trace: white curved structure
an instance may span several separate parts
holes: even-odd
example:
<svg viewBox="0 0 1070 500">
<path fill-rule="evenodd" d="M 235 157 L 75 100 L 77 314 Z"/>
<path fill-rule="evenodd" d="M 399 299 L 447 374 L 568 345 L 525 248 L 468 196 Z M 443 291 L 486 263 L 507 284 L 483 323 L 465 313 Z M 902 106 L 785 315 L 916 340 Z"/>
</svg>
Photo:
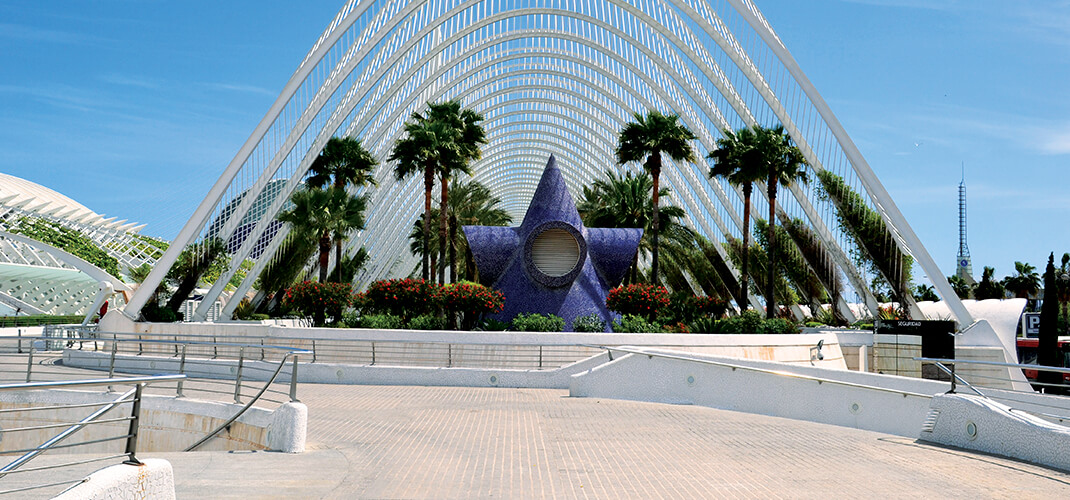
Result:
<svg viewBox="0 0 1070 500">
<path fill-rule="evenodd" d="M 11 233 L 42 224 L 48 230 L 63 237 L 57 238 L 60 245 L 67 235 L 75 235 L 96 246 L 118 261 L 120 267 L 136 267 L 146 263 L 152 265 L 163 253 L 162 242 L 136 235 L 143 225 L 101 216 L 65 195 L 27 180 L 0 173 L 0 303 L 12 312 L 32 314 L 79 315 L 91 310 L 101 281 L 113 282 L 117 290 L 129 292 L 129 288 L 120 279 L 86 261 L 55 246 L 37 241 L 27 236 Z"/>
<path fill-rule="evenodd" d="M 676 114 L 698 136 L 697 153 L 704 158 L 725 128 L 782 123 L 815 171 L 828 170 L 840 176 L 884 218 L 901 250 L 913 256 L 963 326 L 974 322 L 838 121 L 751 0 L 653 0 L 635 3 L 618 0 L 379 0 L 346 2 L 297 69 L 276 101 L 224 172 L 142 288 L 153 290 L 183 247 L 206 236 L 208 221 L 227 220 L 211 234 L 229 239 L 266 186 L 279 191 L 254 228 L 246 228 L 243 243 L 192 319 L 200 320 L 244 258 L 264 254 L 236 292 L 243 295 L 286 234 L 285 228 L 270 238 L 262 238 L 285 200 L 300 183 L 313 159 L 332 135 L 357 136 L 378 159 L 385 160 L 411 112 L 423 110 L 427 102 L 453 98 L 483 114 L 489 143 L 481 160 L 472 166 L 474 178 L 492 188 L 519 221 L 550 153 L 556 156 L 573 193 L 607 169 L 614 169 L 617 133 L 634 113 L 653 109 Z M 395 182 L 391 164 L 380 167 L 367 218 L 367 229 L 348 241 L 351 248 L 365 246 L 372 258 L 358 282 L 407 274 L 418 261 L 408 252 L 408 230 L 422 208 L 421 178 Z M 723 258 L 725 236 L 741 237 L 742 195 L 724 181 L 707 178 L 707 163 L 666 164 L 662 181 L 674 191 L 674 202 L 686 210 L 693 227 L 716 243 Z M 816 187 L 803 185 L 780 197 L 781 218 L 798 217 L 819 235 L 846 281 L 845 297 L 862 302 L 875 314 L 877 303 L 867 286 L 869 276 L 848 257 L 850 238 L 838 229 L 833 205 L 816 197 Z M 136 293 L 126 312 L 135 317 L 149 294 Z M 762 214 L 764 189 L 755 187 L 755 211 Z M 842 300 L 838 308 L 853 317 Z"/>
</svg>

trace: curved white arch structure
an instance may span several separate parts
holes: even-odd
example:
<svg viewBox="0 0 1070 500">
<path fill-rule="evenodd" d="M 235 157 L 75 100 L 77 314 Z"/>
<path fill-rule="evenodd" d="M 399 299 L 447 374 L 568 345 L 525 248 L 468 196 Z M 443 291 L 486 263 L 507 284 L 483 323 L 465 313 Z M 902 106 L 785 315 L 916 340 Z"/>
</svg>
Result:
<svg viewBox="0 0 1070 500">
<path fill-rule="evenodd" d="M 653 109 L 676 114 L 698 135 L 697 153 L 704 158 L 725 128 L 783 124 L 815 171 L 828 170 L 844 178 L 883 218 L 901 249 L 914 257 L 963 327 L 974 322 L 849 137 L 751 0 L 517 0 L 350 0 L 339 12 L 294 73 L 270 109 L 129 304 L 125 312 L 135 317 L 184 247 L 206 237 L 206 225 L 213 220 L 214 234 L 229 239 L 266 186 L 281 190 L 248 234 L 192 319 L 200 321 L 240 264 L 252 254 L 262 254 L 235 293 L 244 295 L 288 232 L 285 227 L 270 238 L 261 238 L 326 141 L 335 134 L 358 137 L 381 162 L 387 158 L 408 117 L 431 101 L 455 99 L 483 114 L 489 143 L 481 160 L 472 165 L 473 178 L 488 185 L 519 221 L 550 153 L 555 155 L 573 193 L 607 169 L 617 169 L 613 151 L 618 130 L 637 112 Z M 382 165 L 376 175 L 380 186 L 372 191 L 365 230 L 350 238 L 349 248 L 366 246 L 371 257 L 358 282 L 407 274 L 417 261 L 409 252 L 407 235 L 422 206 L 421 179 L 394 180 L 392 165 Z M 708 165 L 667 163 L 663 175 L 675 201 L 689 213 L 691 226 L 715 242 L 719 254 L 726 237 L 741 237 L 742 194 L 722 180 L 707 178 Z M 780 218 L 799 217 L 821 238 L 846 281 L 844 295 L 863 303 L 875 314 L 877 303 L 867 286 L 869 270 L 857 268 L 849 256 L 850 239 L 835 224 L 835 206 L 815 196 L 815 186 L 792 186 L 781 199 Z M 755 210 L 762 210 L 764 189 L 755 189 Z M 850 318 L 852 313 L 842 299 L 838 307 Z M 231 301 L 221 316 L 228 317 L 237 301 Z"/>
</svg>

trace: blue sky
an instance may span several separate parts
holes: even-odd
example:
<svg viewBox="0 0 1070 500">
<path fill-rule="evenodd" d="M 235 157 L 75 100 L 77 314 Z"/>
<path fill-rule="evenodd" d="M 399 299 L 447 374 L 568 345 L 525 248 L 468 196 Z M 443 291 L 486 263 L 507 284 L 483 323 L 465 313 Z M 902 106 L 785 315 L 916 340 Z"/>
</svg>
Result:
<svg viewBox="0 0 1070 500">
<path fill-rule="evenodd" d="M 1012 272 L 1015 259 L 1042 267 L 1049 251 L 1070 252 L 1070 62 L 1070 0 L 756 0 L 768 19 L 855 141 L 946 275 L 953 272 L 957 244 L 957 187 L 964 162 L 969 195 L 969 242 L 977 277 L 983 265 L 995 266 L 998 277 Z M 90 2 L 8 1 L 0 7 L 0 172 L 26 178 L 70 196 L 97 212 L 147 223 L 144 233 L 172 238 L 257 123 L 313 42 L 341 5 L 341 0 L 296 2 L 111 0 Z"/>
</svg>

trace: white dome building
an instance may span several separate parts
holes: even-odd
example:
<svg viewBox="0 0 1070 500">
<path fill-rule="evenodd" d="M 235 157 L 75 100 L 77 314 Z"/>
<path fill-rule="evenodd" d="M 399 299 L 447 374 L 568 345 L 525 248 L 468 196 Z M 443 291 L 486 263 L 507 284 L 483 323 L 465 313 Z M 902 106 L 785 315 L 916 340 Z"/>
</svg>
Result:
<svg viewBox="0 0 1070 500">
<path fill-rule="evenodd" d="M 117 291 L 129 290 L 118 274 L 146 263 L 154 264 L 166 247 L 166 242 L 136 234 L 145 226 L 99 215 L 67 196 L 33 182 L 6 174 L 0 174 L 0 315 L 29 314 L 84 315 L 93 304 L 101 281 L 109 281 Z"/>
</svg>

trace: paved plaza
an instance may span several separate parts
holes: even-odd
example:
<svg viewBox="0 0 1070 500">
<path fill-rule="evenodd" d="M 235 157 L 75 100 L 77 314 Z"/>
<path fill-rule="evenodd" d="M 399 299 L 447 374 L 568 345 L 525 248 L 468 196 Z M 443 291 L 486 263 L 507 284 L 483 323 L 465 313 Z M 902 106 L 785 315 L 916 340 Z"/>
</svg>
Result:
<svg viewBox="0 0 1070 500">
<path fill-rule="evenodd" d="M 1015 461 L 919 443 L 911 439 L 860 430 L 698 407 L 568 397 L 567 391 L 530 389 L 301 385 L 301 400 L 309 406 L 309 451 L 298 455 L 258 452 L 170 454 L 144 454 L 173 461 L 179 498 L 408 498 L 1067 498 L 1070 494 L 1070 475 Z"/>
</svg>

